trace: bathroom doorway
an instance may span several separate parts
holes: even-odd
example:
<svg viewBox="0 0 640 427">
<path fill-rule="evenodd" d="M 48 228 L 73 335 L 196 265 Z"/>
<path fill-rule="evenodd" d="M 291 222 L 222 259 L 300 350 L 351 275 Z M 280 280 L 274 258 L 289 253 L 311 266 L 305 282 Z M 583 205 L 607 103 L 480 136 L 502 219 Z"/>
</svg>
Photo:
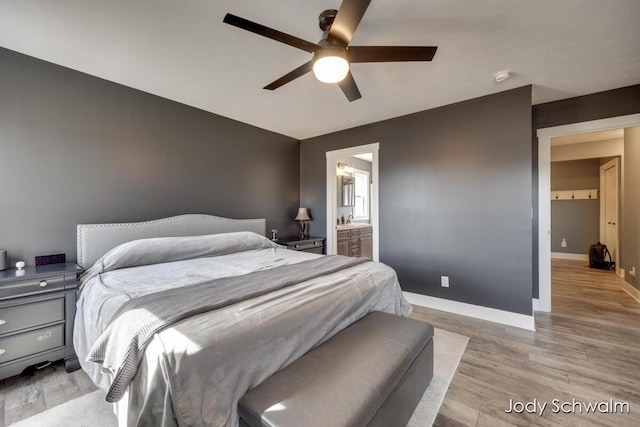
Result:
<svg viewBox="0 0 640 427">
<path fill-rule="evenodd" d="M 356 227 L 370 224 L 372 229 L 372 252 L 374 261 L 379 261 L 379 218 L 378 214 L 379 198 L 379 143 L 364 145 L 326 152 L 326 203 L 327 211 L 326 254 L 338 254 L 337 233 L 339 227 L 351 226 Z M 363 180 L 368 173 L 368 192 L 365 197 L 362 189 L 365 188 Z M 350 186 L 351 182 L 347 177 L 353 177 L 353 187 Z M 344 216 L 346 224 L 341 224 Z"/>
</svg>

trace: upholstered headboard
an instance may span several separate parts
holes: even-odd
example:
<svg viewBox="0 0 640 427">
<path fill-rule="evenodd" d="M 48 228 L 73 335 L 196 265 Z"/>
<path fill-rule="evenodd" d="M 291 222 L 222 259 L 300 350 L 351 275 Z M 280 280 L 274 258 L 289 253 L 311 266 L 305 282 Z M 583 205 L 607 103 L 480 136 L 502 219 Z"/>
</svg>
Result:
<svg viewBox="0 0 640 427">
<path fill-rule="evenodd" d="M 133 223 L 83 224 L 77 225 L 77 263 L 84 269 L 91 267 L 102 255 L 120 244 L 139 239 L 157 237 L 170 237 L 213 234 L 241 231 L 251 231 L 264 236 L 266 232 L 266 219 L 232 219 L 202 214 L 188 214 L 150 221 Z"/>
</svg>

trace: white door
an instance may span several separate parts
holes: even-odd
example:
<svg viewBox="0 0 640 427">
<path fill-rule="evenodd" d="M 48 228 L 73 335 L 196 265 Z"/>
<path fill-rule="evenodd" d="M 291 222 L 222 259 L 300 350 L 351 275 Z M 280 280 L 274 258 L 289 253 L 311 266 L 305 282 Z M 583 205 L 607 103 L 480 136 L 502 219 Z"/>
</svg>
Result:
<svg viewBox="0 0 640 427">
<path fill-rule="evenodd" d="M 601 167 L 601 194 L 602 198 L 601 203 L 601 241 L 606 245 L 610 252 L 613 260 L 616 261 L 618 257 L 618 184 L 619 180 L 618 163 L 617 158 Z"/>
</svg>

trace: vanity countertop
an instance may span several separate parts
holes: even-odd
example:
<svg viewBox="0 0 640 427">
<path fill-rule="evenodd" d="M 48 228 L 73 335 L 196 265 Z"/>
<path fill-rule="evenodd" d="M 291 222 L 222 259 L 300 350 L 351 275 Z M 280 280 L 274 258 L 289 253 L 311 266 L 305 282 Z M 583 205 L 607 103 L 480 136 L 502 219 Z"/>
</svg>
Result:
<svg viewBox="0 0 640 427">
<path fill-rule="evenodd" d="M 367 223 L 350 223 L 352 224 L 337 225 L 336 228 L 337 230 L 354 229 L 371 227 L 371 224 Z"/>
</svg>

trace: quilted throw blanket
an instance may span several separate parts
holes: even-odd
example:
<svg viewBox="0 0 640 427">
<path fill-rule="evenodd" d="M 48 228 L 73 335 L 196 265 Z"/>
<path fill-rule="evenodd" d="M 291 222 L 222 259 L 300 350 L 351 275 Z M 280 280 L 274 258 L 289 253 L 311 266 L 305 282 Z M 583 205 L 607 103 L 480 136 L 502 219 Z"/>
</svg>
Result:
<svg viewBox="0 0 640 427">
<path fill-rule="evenodd" d="M 86 360 L 103 364 L 103 368 L 113 375 L 113 381 L 105 399 L 109 402 L 115 402 L 122 398 L 129 384 L 136 374 L 146 346 L 157 332 L 182 319 L 229 305 L 338 271 L 369 261 L 365 258 L 352 258 L 336 255 L 332 255 L 292 265 L 287 265 L 238 276 L 221 278 L 210 281 L 150 294 L 129 300 L 117 311 L 108 327 L 98 339 L 89 354 Z"/>
</svg>

